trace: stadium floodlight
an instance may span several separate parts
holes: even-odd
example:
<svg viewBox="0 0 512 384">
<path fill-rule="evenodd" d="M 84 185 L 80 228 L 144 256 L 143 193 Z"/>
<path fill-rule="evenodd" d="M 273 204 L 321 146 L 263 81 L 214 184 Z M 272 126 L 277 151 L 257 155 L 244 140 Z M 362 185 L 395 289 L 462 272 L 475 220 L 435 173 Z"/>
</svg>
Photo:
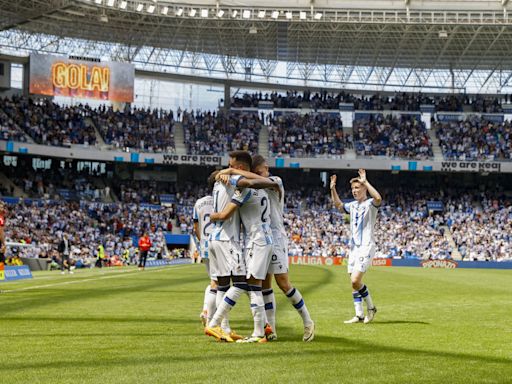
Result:
<svg viewBox="0 0 512 384">
<path fill-rule="evenodd" d="M 251 16 L 251 11 L 249 10 L 244 10 L 242 14 L 242 17 L 246 19 L 249 19 Z"/>
<path fill-rule="evenodd" d="M 258 13 L 258 18 L 265 18 L 266 12 L 264 10 L 260 10 Z"/>
<path fill-rule="evenodd" d="M 201 9 L 201 17 L 206 18 L 207 18 L 209 13 L 208 9 Z"/>
<path fill-rule="evenodd" d="M 147 11 L 149 13 L 153 13 L 155 10 L 155 6 L 152 4 L 148 6 Z"/>
<path fill-rule="evenodd" d="M 293 17 L 293 13 L 290 11 L 288 11 L 285 13 L 286 19 L 291 20 Z"/>
<path fill-rule="evenodd" d="M 167 15 L 169 10 L 168 6 L 164 6 L 161 11 L 161 14 L 166 15 Z"/>
<path fill-rule="evenodd" d="M 192 8 L 191 8 L 189 12 L 189 16 L 192 17 L 194 17 L 195 16 L 197 12 L 196 9 Z"/>
<path fill-rule="evenodd" d="M 277 19 L 279 16 L 279 11 L 273 11 L 271 15 L 271 16 L 273 19 Z"/>
<path fill-rule="evenodd" d="M 447 38 L 448 36 L 448 32 L 446 30 L 442 29 L 443 30 L 440 30 L 438 35 L 440 39 L 441 38 Z"/>
<path fill-rule="evenodd" d="M 176 16 L 182 16 L 183 12 L 184 12 L 183 8 L 179 8 L 176 12 Z"/>
<path fill-rule="evenodd" d="M 98 4 L 102 4 L 102 0 L 95 0 L 95 3 Z"/>
<path fill-rule="evenodd" d="M 107 5 L 111 7 L 113 7 L 115 2 L 115 0 L 107 0 Z"/>
<path fill-rule="evenodd" d="M 137 6 L 136 10 L 139 12 L 141 12 L 143 10 L 144 6 L 142 3 L 139 3 Z"/>
<path fill-rule="evenodd" d="M 217 17 L 220 18 L 222 18 L 225 12 L 223 10 L 219 9 L 217 13 Z"/>
<path fill-rule="evenodd" d="M 320 20 L 322 17 L 323 16 L 322 13 L 318 12 L 314 15 L 314 19 L 316 20 Z"/>
<path fill-rule="evenodd" d="M 232 15 L 230 15 L 234 18 L 236 18 L 238 14 L 238 11 L 237 10 L 233 10 Z"/>
<path fill-rule="evenodd" d="M 306 12 L 302 11 L 300 11 L 299 15 L 301 20 L 306 20 L 307 16 Z"/>
<path fill-rule="evenodd" d="M 124 0 L 120 2 L 119 7 L 121 9 L 126 9 L 127 7 L 127 1 Z"/>
</svg>

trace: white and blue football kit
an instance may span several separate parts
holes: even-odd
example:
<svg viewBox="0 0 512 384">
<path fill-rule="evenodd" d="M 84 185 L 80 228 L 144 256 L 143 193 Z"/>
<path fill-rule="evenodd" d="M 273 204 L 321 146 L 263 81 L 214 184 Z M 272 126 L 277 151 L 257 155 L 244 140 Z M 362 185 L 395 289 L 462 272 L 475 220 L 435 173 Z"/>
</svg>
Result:
<svg viewBox="0 0 512 384">
<path fill-rule="evenodd" d="M 208 241 L 214 224 L 210 220 L 211 213 L 213 212 L 213 196 L 206 196 L 199 199 L 194 206 L 193 213 L 193 220 L 198 223 L 200 234 L 199 251 L 202 259 L 208 259 Z M 216 273 L 212 269 L 209 262 L 206 262 L 208 273 L 211 278 L 215 280 Z"/>
<path fill-rule="evenodd" d="M 244 252 L 247 270 L 247 278 L 251 276 L 260 280 L 264 280 L 267 274 L 272 254 L 272 233 L 270 223 L 270 203 L 268 195 L 265 190 L 258 190 L 249 188 L 245 188 L 240 191 L 235 193 L 233 200 L 239 207 L 240 216 L 245 232 L 245 248 Z"/>
<path fill-rule="evenodd" d="M 267 191 L 270 202 L 270 218 L 273 241 L 273 251 L 268 273 L 275 274 L 280 274 L 287 273 L 289 269 L 288 254 L 288 239 L 284 225 L 284 187 L 281 178 L 277 176 L 271 176 L 270 179 L 278 184 L 281 193 L 279 194 L 276 190 L 270 189 Z"/>
<path fill-rule="evenodd" d="M 357 271 L 365 273 L 371 265 L 375 252 L 374 226 L 376 222 L 378 207 L 374 205 L 374 199 L 370 198 L 361 203 L 354 201 L 343 205 L 344 210 L 350 215 L 350 223 L 351 233 L 350 248 L 348 264 L 348 274 Z"/>
<path fill-rule="evenodd" d="M 246 276 L 246 270 L 245 263 L 240 245 L 240 216 L 237 209 L 229 219 L 222 221 L 218 221 L 214 223 L 209 239 L 208 248 L 210 262 L 217 276 Z M 213 200 L 213 211 L 217 213 L 222 212 L 230 202 L 238 203 L 239 200 L 234 196 L 236 185 L 241 176 L 231 176 L 228 186 L 219 181 L 215 183 L 212 194 Z"/>
</svg>

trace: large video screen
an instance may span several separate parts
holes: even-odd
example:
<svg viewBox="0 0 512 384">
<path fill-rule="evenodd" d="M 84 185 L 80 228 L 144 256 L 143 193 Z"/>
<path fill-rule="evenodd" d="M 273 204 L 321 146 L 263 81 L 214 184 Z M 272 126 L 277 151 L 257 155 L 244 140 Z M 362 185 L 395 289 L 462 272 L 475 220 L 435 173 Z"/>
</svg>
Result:
<svg viewBox="0 0 512 384">
<path fill-rule="evenodd" d="M 59 56 L 34 54 L 30 58 L 30 93 L 51 96 L 63 96 L 104 100 L 119 102 L 132 102 L 134 98 L 134 68 L 132 64 L 113 62 L 96 62 L 77 60 Z"/>
</svg>

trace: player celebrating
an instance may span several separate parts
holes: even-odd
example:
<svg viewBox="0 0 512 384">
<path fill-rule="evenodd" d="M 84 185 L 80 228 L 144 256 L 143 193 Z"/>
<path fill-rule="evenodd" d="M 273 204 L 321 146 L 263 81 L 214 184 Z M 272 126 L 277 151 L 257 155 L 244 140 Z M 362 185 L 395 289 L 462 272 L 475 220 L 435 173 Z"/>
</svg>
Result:
<svg viewBox="0 0 512 384">
<path fill-rule="evenodd" d="M 270 176 L 268 164 L 262 155 L 255 155 L 252 160 L 252 172 L 248 172 L 241 170 L 229 169 L 221 171 L 220 174 L 237 174 L 249 178 L 269 179 L 276 182 L 280 186 L 278 190 L 271 189 L 267 190 L 270 202 L 270 223 L 273 241 L 273 249 L 271 261 L 266 279 L 263 283 L 263 294 L 267 318 L 274 332 L 273 338 L 276 339 L 276 330 L 275 319 L 276 303 L 274 294 L 272 288 L 272 275 L 274 275 L 276 282 L 281 290 L 287 297 L 302 318 L 304 327 L 303 341 L 309 342 L 314 339 L 315 324 L 311 318 L 302 296 L 298 289 L 294 288 L 289 279 L 288 252 L 288 239 L 284 225 L 284 189 L 282 180 L 277 176 Z"/>
<path fill-rule="evenodd" d="M 270 227 L 270 211 L 268 194 L 262 190 L 258 190 L 247 188 L 236 192 L 233 199 L 222 212 L 212 214 L 211 218 L 212 222 L 225 220 L 232 216 L 238 208 L 241 220 L 246 233 L 246 242 L 244 252 L 244 256 L 246 264 L 251 306 L 254 322 L 254 329 L 252 335 L 239 341 L 244 343 L 266 342 L 265 331 L 265 314 L 264 301 L 262 293 L 262 282 L 266 277 L 272 254 L 272 235 Z"/>
<path fill-rule="evenodd" d="M 217 283 L 215 274 L 211 268 L 208 257 L 208 238 L 211 232 L 212 224 L 210 221 L 210 216 L 213 211 L 213 198 L 210 194 L 201 198 L 195 203 L 193 211 L 194 228 L 194 232 L 199 242 L 199 250 L 202 260 L 204 260 L 210 280 L 210 283 L 205 290 L 203 310 L 200 316 L 204 326 L 206 326 L 215 312 L 216 308 Z M 218 173 L 218 171 L 214 171 L 208 178 L 208 189 L 212 191 L 215 181 L 215 177 Z"/>
<path fill-rule="evenodd" d="M 218 287 L 216 300 L 217 310 L 205 330 L 206 334 L 214 337 L 218 340 L 232 342 L 234 341 L 228 323 L 223 327 L 219 326 L 222 319 L 226 319 L 229 312 L 241 295 L 249 290 L 246 280 L 246 267 L 239 242 L 240 238 L 240 219 L 239 212 L 235 209 L 230 217 L 216 222 L 209 239 L 209 251 L 210 263 L 217 275 Z M 257 189 L 277 187 L 277 184 L 269 180 L 252 180 L 233 175 L 227 185 L 219 181 L 215 183 L 213 191 L 214 207 L 214 213 L 222 212 L 231 201 L 236 205 L 243 203 L 240 192 L 235 196 L 235 188 L 250 188 Z M 245 151 L 234 151 L 229 154 L 229 164 L 231 168 L 250 170 L 252 163 L 252 159 L 249 153 Z M 234 283 L 230 288 L 230 281 Z M 258 296 L 257 292 L 251 296 Z"/>
<path fill-rule="evenodd" d="M 366 172 L 363 168 L 358 170 L 359 177 L 350 180 L 351 190 L 355 201 L 343 205 L 336 191 L 336 183 L 337 179 L 336 175 L 332 175 L 330 185 L 331 197 L 336 208 L 341 211 L 342 208 L 346 213 L 350 214 L 351 244 L 348 263 L 348 273 L 350 274 L 353 291 L 353 297 L 355 309 L 355 317 L 344 322 L 348 324 L 361 322 L 368 323 L 374 319 L 377 309 L 374 305 L 369 291 L 367 287 L 362 281 L 365 273 L 371 265 L 375 252 L 374 228 L 377 214 L 377 210 L 380 205 L 382 200 L 381 196 L 378 192 L 368 181 L 366 177 Z M 367 311 L 367 315 L 364 316 L 362 300 L 366 301 Z M 371 198 L 367 199 L 367 192 L 370 194 Z"/>
</svg>

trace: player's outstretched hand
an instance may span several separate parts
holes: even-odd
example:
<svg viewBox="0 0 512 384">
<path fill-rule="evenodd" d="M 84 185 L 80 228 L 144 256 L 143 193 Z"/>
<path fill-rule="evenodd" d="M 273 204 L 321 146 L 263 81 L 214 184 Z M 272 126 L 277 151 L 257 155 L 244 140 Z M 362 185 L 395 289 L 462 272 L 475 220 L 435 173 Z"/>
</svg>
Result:
<svg viewBox="0 0 512 384">
<path fill-rule="evenodd" d="M 330 189 L 332 189 L 336 188 L 336 186 L 337 176 L 335 175 L 331 175 L 330 182 Z"/>
<path fill-rule="evenodd" d="M 229 185 L 230 175 L 228 174 L 225 174 L 217 176 L 219 177 L 219 181 L 220 181 L 226 185 Z"/>
<path fill-rule="evenodd" d="M 359 169 L 358 172 L 359 176 L 359 180 L 363 185 L 367 180 L 366 175 L 366 171 L 363 169 Z"/>
</svg>

